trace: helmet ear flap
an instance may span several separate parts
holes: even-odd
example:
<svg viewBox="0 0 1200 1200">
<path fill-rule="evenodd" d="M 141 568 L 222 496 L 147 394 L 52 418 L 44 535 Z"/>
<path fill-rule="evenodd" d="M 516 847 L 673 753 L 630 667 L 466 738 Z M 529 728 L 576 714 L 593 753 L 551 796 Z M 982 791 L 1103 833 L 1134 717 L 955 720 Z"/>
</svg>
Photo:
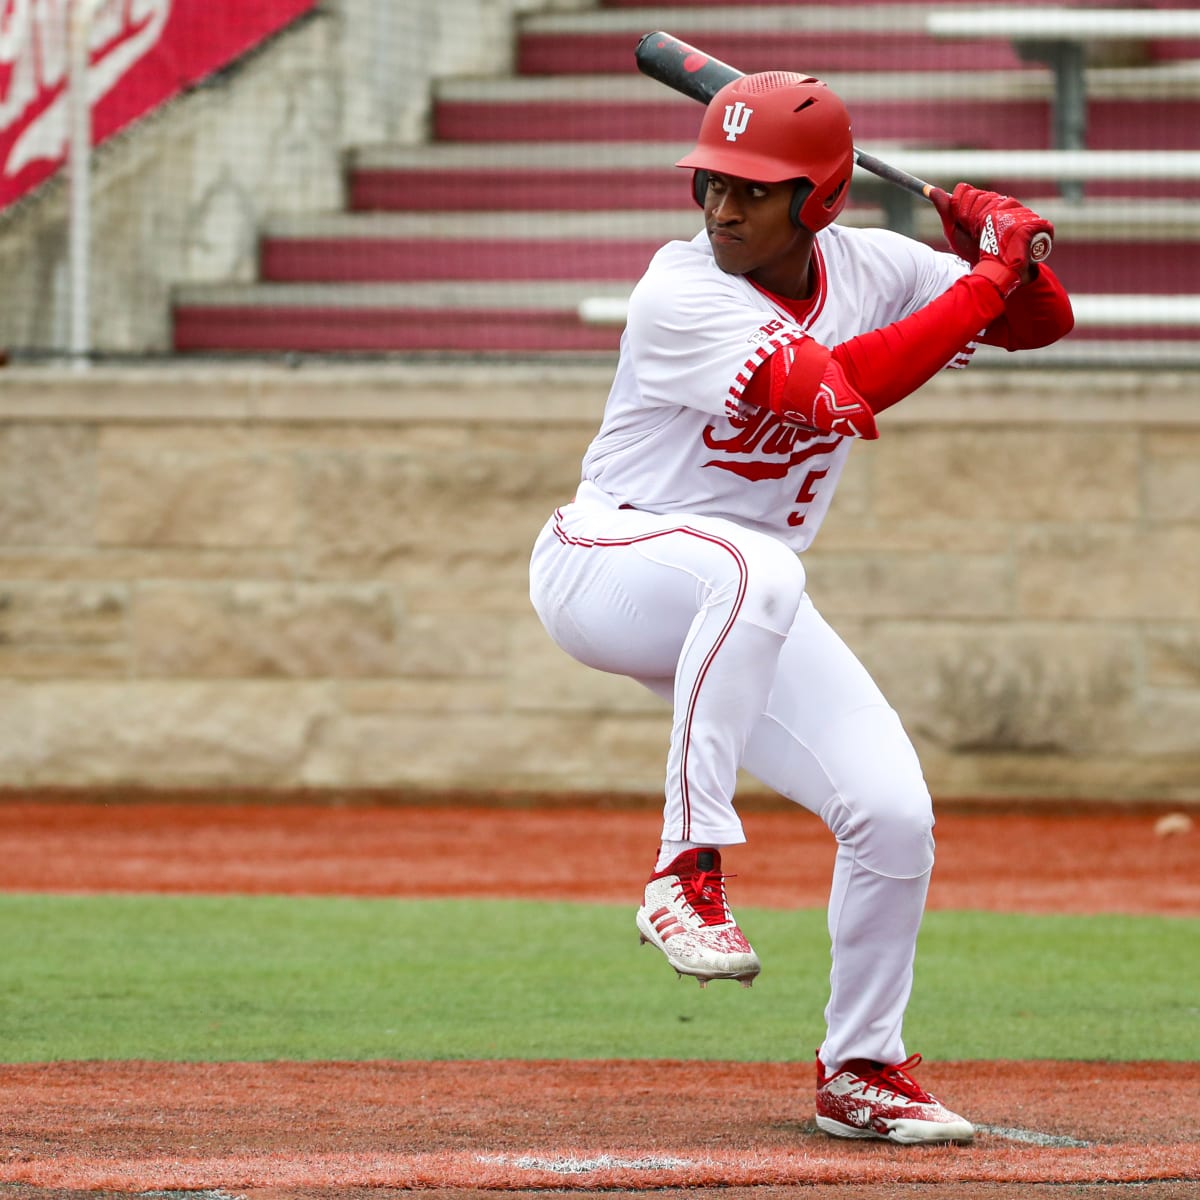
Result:
<svg viewBox="0 0 1200 1200">
<path fill-rule="evenodd" d="M 815 188 L 813 181 L 807 178 L 796 179 L 790 206 L 789 213 L 792 224 L 798 228 L 806 228 L 800 218 L 800 212 Z"/>
<path fill-rule="evenodd" d="M 709 174 L 708 170 L 698 169 L 693 172 L 692 187 L 693 198 L 700 207 L 704 206 L 708 186 Z"/>
</svg>

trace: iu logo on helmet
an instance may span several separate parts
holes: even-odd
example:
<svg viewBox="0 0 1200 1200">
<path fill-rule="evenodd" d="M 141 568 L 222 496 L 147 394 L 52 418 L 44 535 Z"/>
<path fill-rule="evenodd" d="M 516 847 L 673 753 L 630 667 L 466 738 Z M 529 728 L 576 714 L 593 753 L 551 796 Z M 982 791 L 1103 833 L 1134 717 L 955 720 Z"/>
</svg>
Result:
<svg viewBox="0 0 1200 1200">
<path fill-rule="evenodd" d="M 726 106 L 722 127 L 726 134 L 726 141 L 733 142 L 747 129 L 749 119 L 755 110 L 746 107 L 743 102 L 739 101 L 735 104 Z"/>
</svg>

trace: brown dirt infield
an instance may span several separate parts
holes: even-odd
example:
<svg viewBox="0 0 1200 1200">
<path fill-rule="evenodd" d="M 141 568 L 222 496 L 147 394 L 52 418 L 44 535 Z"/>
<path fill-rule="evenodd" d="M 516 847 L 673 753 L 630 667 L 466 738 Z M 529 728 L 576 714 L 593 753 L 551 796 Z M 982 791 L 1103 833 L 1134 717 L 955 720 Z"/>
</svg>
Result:
<svg viewBox="0 0 1200 1200">
<path fill-rule="evenodd" d="M 974 1145 L 917 1150 L 828 1140 L 810 1123 L 808 1066 L 709 1062 L 613 1062 L 160 1064 L 74 1062 L 0 1066 L 0 1194 L 19 1200 L 200 1193 L 203 1200 L 364 1200 L 391 1191 L 418 1190 L 457 1200 L 500 1192 L 682 1196 L 719 1189 L 724 1200 L 904 1198 L 1009 1200 L 1033 1196 L 1191 1200 L 1200 1194 L 1200 1063 L 929 1063 L 920 1080 L 981 1125 Z M 639 891 L 658 832 L 654 815 L 639 810 L 388 805 L 145 803 L 122 805 L 15 800 L 0 805 L 3 890 L 389 895 L 514 895 L 628 903 Z M 1154 810 L 998 810 L 944 809 L 931 907 L 1044 912 L 1121 912 L 1200 916 L 1200 832 L 1157 836 Z M 746 814 L 751 843 L 726 855 L 738 904 L 793 907 L 823 904 L 833 848 L 826 832 L 804 813 L 766 809 Z"/>
</svg>

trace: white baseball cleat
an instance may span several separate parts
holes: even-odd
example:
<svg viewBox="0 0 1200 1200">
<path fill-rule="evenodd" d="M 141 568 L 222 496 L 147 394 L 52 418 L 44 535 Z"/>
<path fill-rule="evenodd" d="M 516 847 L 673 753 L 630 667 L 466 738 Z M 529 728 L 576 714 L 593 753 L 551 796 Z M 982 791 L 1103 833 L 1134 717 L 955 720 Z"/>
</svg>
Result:
<svg viewBox="0 0 1200 1200">
<path fill-rule="evenodd" d="M 865 1060 L 852 1060 L 828 1077 L 818 1055 L 817 1064 L 816 1124 L 823 1131 L 836 1137 L 884 1139 L 903 1144 L 929 1144 L 972 1141 L 975 1129 L 968 1121 L 944 1107 L 938 1100 L 923 1090 L 906 1072 L 921 1061 L 920 1055 L 913 1055 L 900 1065 L 885 1065 Z"/>
<path fill-rule="evenodd" d="M 748 988 L 761 969 L 760 961 L 733 918 L 726 899 L 719 850 L 706 848 L 684 851 L 666 868 L 653 874 L 646 885 L 644 899 L 636 918 L 642 942 L 657 947 L 680 976 L 696 977 L 702 988 L 712 979 L 736 979 Z"/>
</svg>

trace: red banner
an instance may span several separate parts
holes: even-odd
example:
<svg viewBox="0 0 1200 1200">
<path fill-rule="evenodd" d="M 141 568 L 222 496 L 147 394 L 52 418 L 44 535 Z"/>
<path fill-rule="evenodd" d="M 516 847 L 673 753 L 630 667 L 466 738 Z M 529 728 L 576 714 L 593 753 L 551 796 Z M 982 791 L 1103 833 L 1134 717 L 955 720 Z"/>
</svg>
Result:
<svg viewBox="0 0 1200 1200">
<path fill-rule="evenodd" d="M 93 117 L 93 139 L 97 144 L 157 106 L 228 63 L 316 5 L 317 0 L 115 0 L 0 0 L 0 209 L 8 205 L 57 171 L 66 158 L 68 124 L 66 95 L 69 17 L 75 3 L 93 4 L 88 85 Z"/>
</svg>

